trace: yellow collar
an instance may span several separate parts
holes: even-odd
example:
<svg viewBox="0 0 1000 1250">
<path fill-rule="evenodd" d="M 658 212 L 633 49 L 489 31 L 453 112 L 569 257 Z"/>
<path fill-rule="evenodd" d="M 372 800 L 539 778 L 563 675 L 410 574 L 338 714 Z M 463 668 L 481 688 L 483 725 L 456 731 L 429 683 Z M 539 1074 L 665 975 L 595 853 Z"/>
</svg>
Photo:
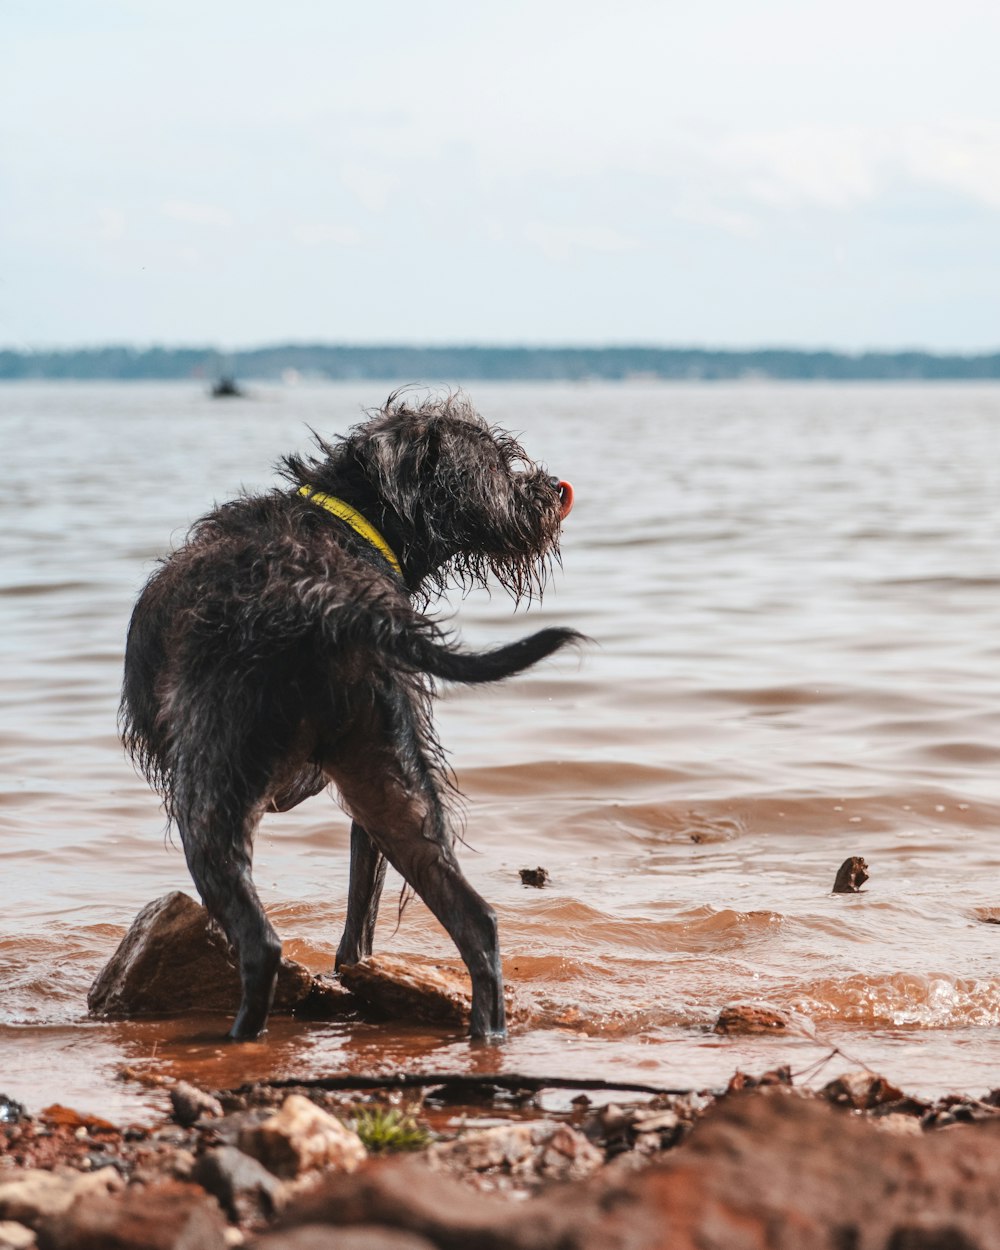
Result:
<svg viewBox="0 0 1000 1250">
<path fill-rule="evenodd" d="M 342 500 L 330 495 L 316 491 L 308 486 L 301 486 L 297 493 L 323 508 L 345 522 L 379 551 L 397 573 L 402 577 L 402 569 L 398 559 L 382 535 L 354 508 Z"/>
</svg>

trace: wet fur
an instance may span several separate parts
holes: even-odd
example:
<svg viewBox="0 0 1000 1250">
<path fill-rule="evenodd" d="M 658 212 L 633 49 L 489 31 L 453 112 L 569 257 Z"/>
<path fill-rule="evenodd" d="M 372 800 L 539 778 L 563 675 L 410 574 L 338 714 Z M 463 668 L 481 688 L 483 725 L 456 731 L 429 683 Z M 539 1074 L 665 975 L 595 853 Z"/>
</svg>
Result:
<svg viewBox="0 0 1000 1250">
<path fill-rule="evenodd" d="M 464 879 L 454 855 L 445 759 L 432 722 L 433 678 L 474 683 L 509 677 L 580 637 L 572 630 L 547 629 L 490 653 L 466 653 L 421 609 L 447 585 L 471 586 L 495 577 L 517 601 L 541 592 L 551 562 L 557 558 L 561 515 L 558 489 L 509 434 L 490 426 L 460 397 L 417 403 L 393 396 L 384 408 L 336 443 L 317 438 L 317 455 L 288 457 L 281 466 L 290 487 L 225 503 L 194 525 L 185 544 L 162 562 L 141 593 L 129 627 L 120 720 L 124 745 L 160 795 L 181 838 L 190 871 L 206 907 L 227 936 L 239 962 L 244 997 L 229 1036 L 250 1039 L 265 1029 L 282 947 L 261 906 L 251 876 L 253 836 L 265 810 L 287 810 L 333 782 L 352 818 L 348 909 L 336 963 L 349 964 L 369 955 L 387 859 L 427 904 L 453 938 L 473 979 L 472 1034 L 503 1036 L 504 1008 L 495 915 Z M 296 490 L 303 484 L 335 496 L 357 508 L 383 535 L 403 566 L 401 578 L 371 544 Z"/>
</svg>

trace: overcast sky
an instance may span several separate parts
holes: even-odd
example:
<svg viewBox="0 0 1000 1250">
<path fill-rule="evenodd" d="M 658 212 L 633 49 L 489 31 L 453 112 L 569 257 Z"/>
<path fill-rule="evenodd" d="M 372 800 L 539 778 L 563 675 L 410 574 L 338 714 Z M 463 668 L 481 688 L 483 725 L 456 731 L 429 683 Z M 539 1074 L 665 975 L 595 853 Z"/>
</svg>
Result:
<svg viewBox="0 0 1000 1250">
<path fill-rule="evenodd" d="M 977 349 L 1000 347 L 1000 7 L 996 0 L 683 0 L 505 0 L 487 5 L 470 0 L 243 0 L 4 0 L 0 13 L 0 345 L 14 347 L 122 342 L 244 346 L 277 341 L 708 344 Z"/>
</svg>

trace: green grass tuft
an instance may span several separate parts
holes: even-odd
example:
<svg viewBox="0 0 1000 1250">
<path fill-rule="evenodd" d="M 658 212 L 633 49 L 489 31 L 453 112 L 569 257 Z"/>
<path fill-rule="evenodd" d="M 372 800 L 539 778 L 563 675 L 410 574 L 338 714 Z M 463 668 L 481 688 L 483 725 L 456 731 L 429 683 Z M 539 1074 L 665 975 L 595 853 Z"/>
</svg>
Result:
<svg viewBox="0 0 1000 1250">
<path fill-rule="evenodd" d="M 430 1135 L 427 1130 L 420 1126 L 412 1113 L 382 1106 L 372 1105 L 359 1108 L 355 1113 L 352 1126 L 370 1153 L 420 1150 L 430 1142 Z"/>
</svg>

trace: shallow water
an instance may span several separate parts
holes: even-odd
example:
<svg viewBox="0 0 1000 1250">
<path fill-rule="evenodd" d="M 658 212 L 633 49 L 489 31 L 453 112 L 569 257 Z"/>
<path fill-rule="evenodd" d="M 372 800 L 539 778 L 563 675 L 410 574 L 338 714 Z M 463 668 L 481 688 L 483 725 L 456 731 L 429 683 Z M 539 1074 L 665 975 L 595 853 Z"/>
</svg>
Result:
<svg viewBox="0 0 1000 1250">
<path fill-rule="evenodd" d="M 439 707 L 440 730 L 468 801 L 466 874 L 499 911 L 506 972 L 538 1022 L 487 1050 L 440 1030 L 279 1021 L 252 1047 L 221 1047 L 222 1020 L 104 1024 L 86 1020 L 85 990 L 139 907 L 169 889 L 191 890 L 179 847 L 167 840 L 157 801 L 123 758 L 114 730 L 123 638 L 133 599 L 155 558 L 216 500 L 273 483 L 272 462 L 308 441 L 307 425 L 335 433 L 384 397 L 374 385 L 258 389 L 247 401 L 210 402 L 194 385 L 8 385 L 0 390 L 2 566 L 0 653 L 0 880 L 0 1089 L 37 1107 L 56 1100 L 107 1114 L 139 1114 L 162 1096 L 116 1078 L 123 1063 L 224 1086 L 252 1078 L 405 1067 L 502 1069 L 705 1086 L 785 1061 L 804 1070 L 836 1046 L 916 1092 L 1000 1086 L 1000 927 L 980 918 L 1000 901 L 1000 388 L 968 386 L 470 386 L 471 397 L 492 420 L 523 432 L 528 451 L 575 484 L 577 504 L 565 527 L 563 564 L 541 606 L 514 614 L 502 590 L 451 604 L 468 646 L 505 641 L 543 622 L 573 624 L 596 641 L 578 657 L 564 655 L 497 690 L 447 692 Z M 331 968 L 346 899 L 348 822 L 328 795 L 264 822 L 256 853 L 256 881 L 290 953 L 318 969 Z M 418 902 L 397 922 L 398 880 L 388 888 L 376 948 L 455 960 L 448 939 Z M 792 1035 L 725 1039 L 709 1031 L 721 1007 L 738 1000 L 772 1004 L 796 1015 Z M 872 878 L 860 895 L 830 894 L 837 866 L 851 853 L 867 857 Z M 522 887 L 517 869 L 541 864 L 553 879 L 544 892 Z"/>
</svg>

